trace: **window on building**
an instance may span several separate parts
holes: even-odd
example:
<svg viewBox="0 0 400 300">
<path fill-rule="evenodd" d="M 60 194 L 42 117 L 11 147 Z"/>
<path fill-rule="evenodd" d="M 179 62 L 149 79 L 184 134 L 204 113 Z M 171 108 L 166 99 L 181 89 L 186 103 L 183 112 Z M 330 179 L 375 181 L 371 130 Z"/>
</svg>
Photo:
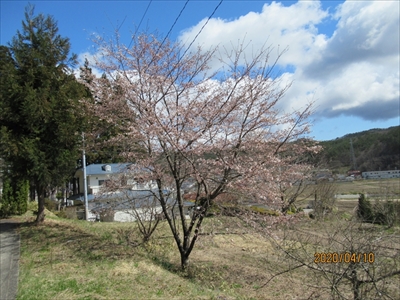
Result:
<svg viewBox="0 0 400 300">
<path fill-rule="evenodd" d="M 106 185 L 108 185 L 106 184 L 110 181 L 108 180 L 98 180 L 98 184 L 99 186 Z"/>
</svg>

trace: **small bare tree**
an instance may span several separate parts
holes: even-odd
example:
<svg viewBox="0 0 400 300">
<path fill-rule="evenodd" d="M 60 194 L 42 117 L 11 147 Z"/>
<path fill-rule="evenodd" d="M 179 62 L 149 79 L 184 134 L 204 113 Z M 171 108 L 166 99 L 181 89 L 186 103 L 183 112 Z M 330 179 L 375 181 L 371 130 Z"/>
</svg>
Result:
<svg viewBox="0 0 400 300">
<path fill-rule="evenodd" d="M 281 113 L 277 106 L 289 85 L 284 86 L 272 74 L 276 61 L 269 62 L 270 48 L 261 49 L 250 58 L 244 55 L 244 46 L 239 44 L 235 51 L 225 53 L 220 57 L 221 69 L 211 72 L 210 63 L 215 62 L 218 52 L 214 50 L 188 49 L 167 39 L 159 40 L 154 35 L 140 34 L 132 37 L 132 44 L 130 48 L 121 44 L 118 37 L 110 43 L 101 39 L 97 40 L 102 56 L 96 66 L 106 74 L 107 79 L 93 78 L 86 82 L 97 100 L 89 105 L 93 113 L 103 120 L 124 127 L 123 134 L 118 135 L 114 142 L 127 144 L 131 141 L 140 141 L 143 152 L 126 152 L 124 156 L 140 168 L 150 170 L 143 179 L 156 182 L 158 192 L 154 194 L 157 198 L 174 237 L 181 259 L 181 267 L 185 269 L 207 212 L 216 198 L 221 194 L 233 189 L 252 196 L 254 200 L 266 205 L 280 205 L 281 199 L 280 182 L 287 181 L 288 173 L 302 168 L 302 164 L 294 164 L 293 158 L 318 149 L 313 143 L 292 143 L 308 132 L 309 128 L 308 118 L 311 112 L 311 104 L 300 111 Z M 186 209 L 189 204 L 184 201 L 183 186 L 190 184 L 194 193 L 193 212 L 188 219 Z M 175 195 L 172 204 L 166 196 L 164 190 L 170 191 Z"/>
<path fill-rule="evenodd" d="M 335 219 L 326 222 L 323 227 L 318 221 L 319 232 L 315 232 L 315 227 L 310 226 L 311 230 L 306 230 L 295 227 L 287 228 L 279 238 L 273 240 L 278 249 L 284 253 L 284 262 L 289 262 L 286 269 L 274 276 L 292 272 L 294 269 L 303 268 L 309 275 L 309 280 L 303 284 L 309 285 L 311 294 L 317 293 L 324 296 L 324 300 L 328 297 L 332 299 L 352 299 L 356 300 L 367 299 L 397 299 L 399 291 L 398 282 L 400 275 L 400 239 L 398 233 L 388 233 L 382 227 L 359 223 L 355 221 L 348 221 Z M 318 291 L 314 290 L 317 286 Z"/>
<path fill-rule="evenodd" d="M 100 212 L 112 212 L 113 220 L 124 222 L 132 222 L 138 229 L 142 237 L 142 243 L 148 242 L 159 224 L 159 221 L 163 219 L 163 212 L 158 200 L 158 190 L 155 190 L 150 182 L 143 182 L 143 170 L 139 170 L 139 175 L 136 166 L 132 164 L 125 169 L 119 174 L 115 174 L 109 178 L 101 188 L 95 200 L 100 205 L 94 209 Z M 132 244 L 129 240 L 130 233 L 126 232 L 120 232 L 128 242 L 128 244 Z M 169 192 L 164 190 L 164 194 L 166 198 L 170 197 Z M 137 246 L 138 242 L 133 244 Z"/>
<path fill-rule="evenodd" d="M 336 184 L 327 180 L 318 180 L 315 185 L 312 186 L 312 192 L 314 199 L 312 202 L 312 207 L 314 210 L 313 214 L 315 218 L 319 220 L 323 218 L 329 213 L 333 211 L 336 201 L 335 197 L 337 190 Z"/>
</svg>

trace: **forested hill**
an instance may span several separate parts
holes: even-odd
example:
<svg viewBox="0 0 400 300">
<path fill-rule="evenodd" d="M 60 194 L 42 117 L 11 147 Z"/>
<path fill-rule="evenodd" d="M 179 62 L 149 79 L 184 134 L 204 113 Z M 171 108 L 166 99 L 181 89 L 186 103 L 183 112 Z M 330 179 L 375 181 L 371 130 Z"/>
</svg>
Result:
<svg viewBox="0 0 400 300">
<path fill-rule="evenodd" d="M 338 170 L 353 169 L 353 163 L 351 151 L 351 140 L 353 145 L 356 169 L 362 171 L 387 170 L 396 168 L 400 170 L 400 126 L 396 126 L 385 129 L 373 129 L 356 133 L 349 134 L 334 140 L 320 142 L 324 149 L 320 157 L 322 162 L 329 168 L 333 170 Z"/>
</svg>

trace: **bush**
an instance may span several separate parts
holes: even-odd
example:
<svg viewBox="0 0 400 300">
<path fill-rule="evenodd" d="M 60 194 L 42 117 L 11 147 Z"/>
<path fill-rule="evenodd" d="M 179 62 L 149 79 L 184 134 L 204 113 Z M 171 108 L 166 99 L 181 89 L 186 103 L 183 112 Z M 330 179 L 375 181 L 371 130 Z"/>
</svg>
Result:
<svg viewBox="0 0 400 300">
<path fill-rule="evenodd" d="M 277 211 L 261 207 L 257 206 L 250 206 L 250 210 L 254 212 L 271 216 L 280 216 L 280 213 Z"/>
<path fill-rule="evenodd" d="M 287 214 L 294 214 L 298 212 L 298 209 L 296 209 L 296 206 L 292 204 L 292 206 L 291 204 L 287 211 Z"/>
<path fill-rule="evenodd" d="M 374 223 L 391 227 L 397 223 L 400 223 L 399 220 L 400 215 L 399 213 L 400 207 L 400 203 L 388 200 L 387 201 L 381 202 L 380 201 L 375 204 L 373 209 L 374 211 Z"/>
<path fill-rule="evenodd" d="M 49 211 L 53 211 L 57 210 L 58 205 L 57 201 L 51 200 L 47 198 L 45 200 L 45 205 L 44 203 L 45 209 L 46 207 Z"/>
<path fill-rule="evenodd" d="M 3 189 L 2 194 L 0 200 L 0 217 L 7 217 L 11 215 L 19 215 L 23 214 L 27 211 L 27 207 L 29 187 L 28 183 L 26 180 L 15 178 L 9 178 L 5 177 L 3 184 Z"/>
<path fill-rule="evenodd" d="M 362 221 L 367 222 L 373 222 L 374 218 L 374 216 L 372 208 L 370 201 L 366 199 L 364 194 L 361 194 L 358 201 L 357 217 Z"/>
<path fill-rule="evenodd" d="M 65 210 L 61 210 L 57 212 L 55 212 L 56 216 L 60 217 L 61 218 L 68 218 L 66 213 Z"/>
<path fill-rule="evenodd" d="M 361 194 L 359 200 L 357 214 L 358 217 L 361 221 L 375 224 L 386 225 L 390 227 L 396 224 L 400 224 L 400 202 L 393 201 L 389 200 L 383 201 L 377 201 L 373 207 L 368 199 L 367 200 L 363 194 Z"/>
<path fill-rule="evenodd" d="M 32 211 L 37 211 L 38 207 L 38 203 L 35 201 L 28 201 L 27 208 L 27 210 Z"/>
<path fill-rule="evenodd" d="M 64 211 L 65 215 L 66 218 L 69 219 L 77 219 L 77 214 L 76 207 L 72 206 L 73 207 L 65 207 L 63 211 Z"/>
<path fill-rule="evenodd" d="M 106 208 L 108 209 L 101 209 L 103 210 L 99 211 L 100 219 L 101 222 L 113 222 L 114 220 L 114 216 L 115 212 L 110 208 Z"/>
</svg>

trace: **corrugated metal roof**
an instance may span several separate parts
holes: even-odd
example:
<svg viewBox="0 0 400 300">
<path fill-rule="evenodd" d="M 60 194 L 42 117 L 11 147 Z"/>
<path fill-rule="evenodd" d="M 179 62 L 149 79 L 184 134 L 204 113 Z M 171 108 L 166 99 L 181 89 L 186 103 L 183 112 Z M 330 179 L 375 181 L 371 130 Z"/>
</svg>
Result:
<svg viewBox="0 0 400 300">
<path fill-rule="evenodd" d="M 91 175 L 112 174 L 123 172 L 127 167 L 131 165 L 131 163 L 114 163 L 106 164 L 102 163 L 104 164 L 93 164 L 86 166 L 86 173 L 88 176 Z M 107 171 L 105 166 L 110 166 L 110 171 Z M 83 168 L 82 168 L 78 170 L 83 170 Z"/>
<path fill-rule="evenodd" d="M 157 190 L 145 190 L 141 191 L 131 190 L 121 190 L 114 193 L 103 194 L 101 195 L 96 195 L 89 203 L 90 209 L 93 210 L 108 208 L 112 208 L 115 210 L 123 210 L 135 208 L 154 206 L 158 206 L 160 205 L 156 197 L 159 191 Z M 168 205 L 173 205 L 176 201 L 168 191 L 164 189 L 163 193 L 165 198 Z M 194 205 L 193 203 L 185 201 L 184 206 L 190 207 Z"/>
</svg>

